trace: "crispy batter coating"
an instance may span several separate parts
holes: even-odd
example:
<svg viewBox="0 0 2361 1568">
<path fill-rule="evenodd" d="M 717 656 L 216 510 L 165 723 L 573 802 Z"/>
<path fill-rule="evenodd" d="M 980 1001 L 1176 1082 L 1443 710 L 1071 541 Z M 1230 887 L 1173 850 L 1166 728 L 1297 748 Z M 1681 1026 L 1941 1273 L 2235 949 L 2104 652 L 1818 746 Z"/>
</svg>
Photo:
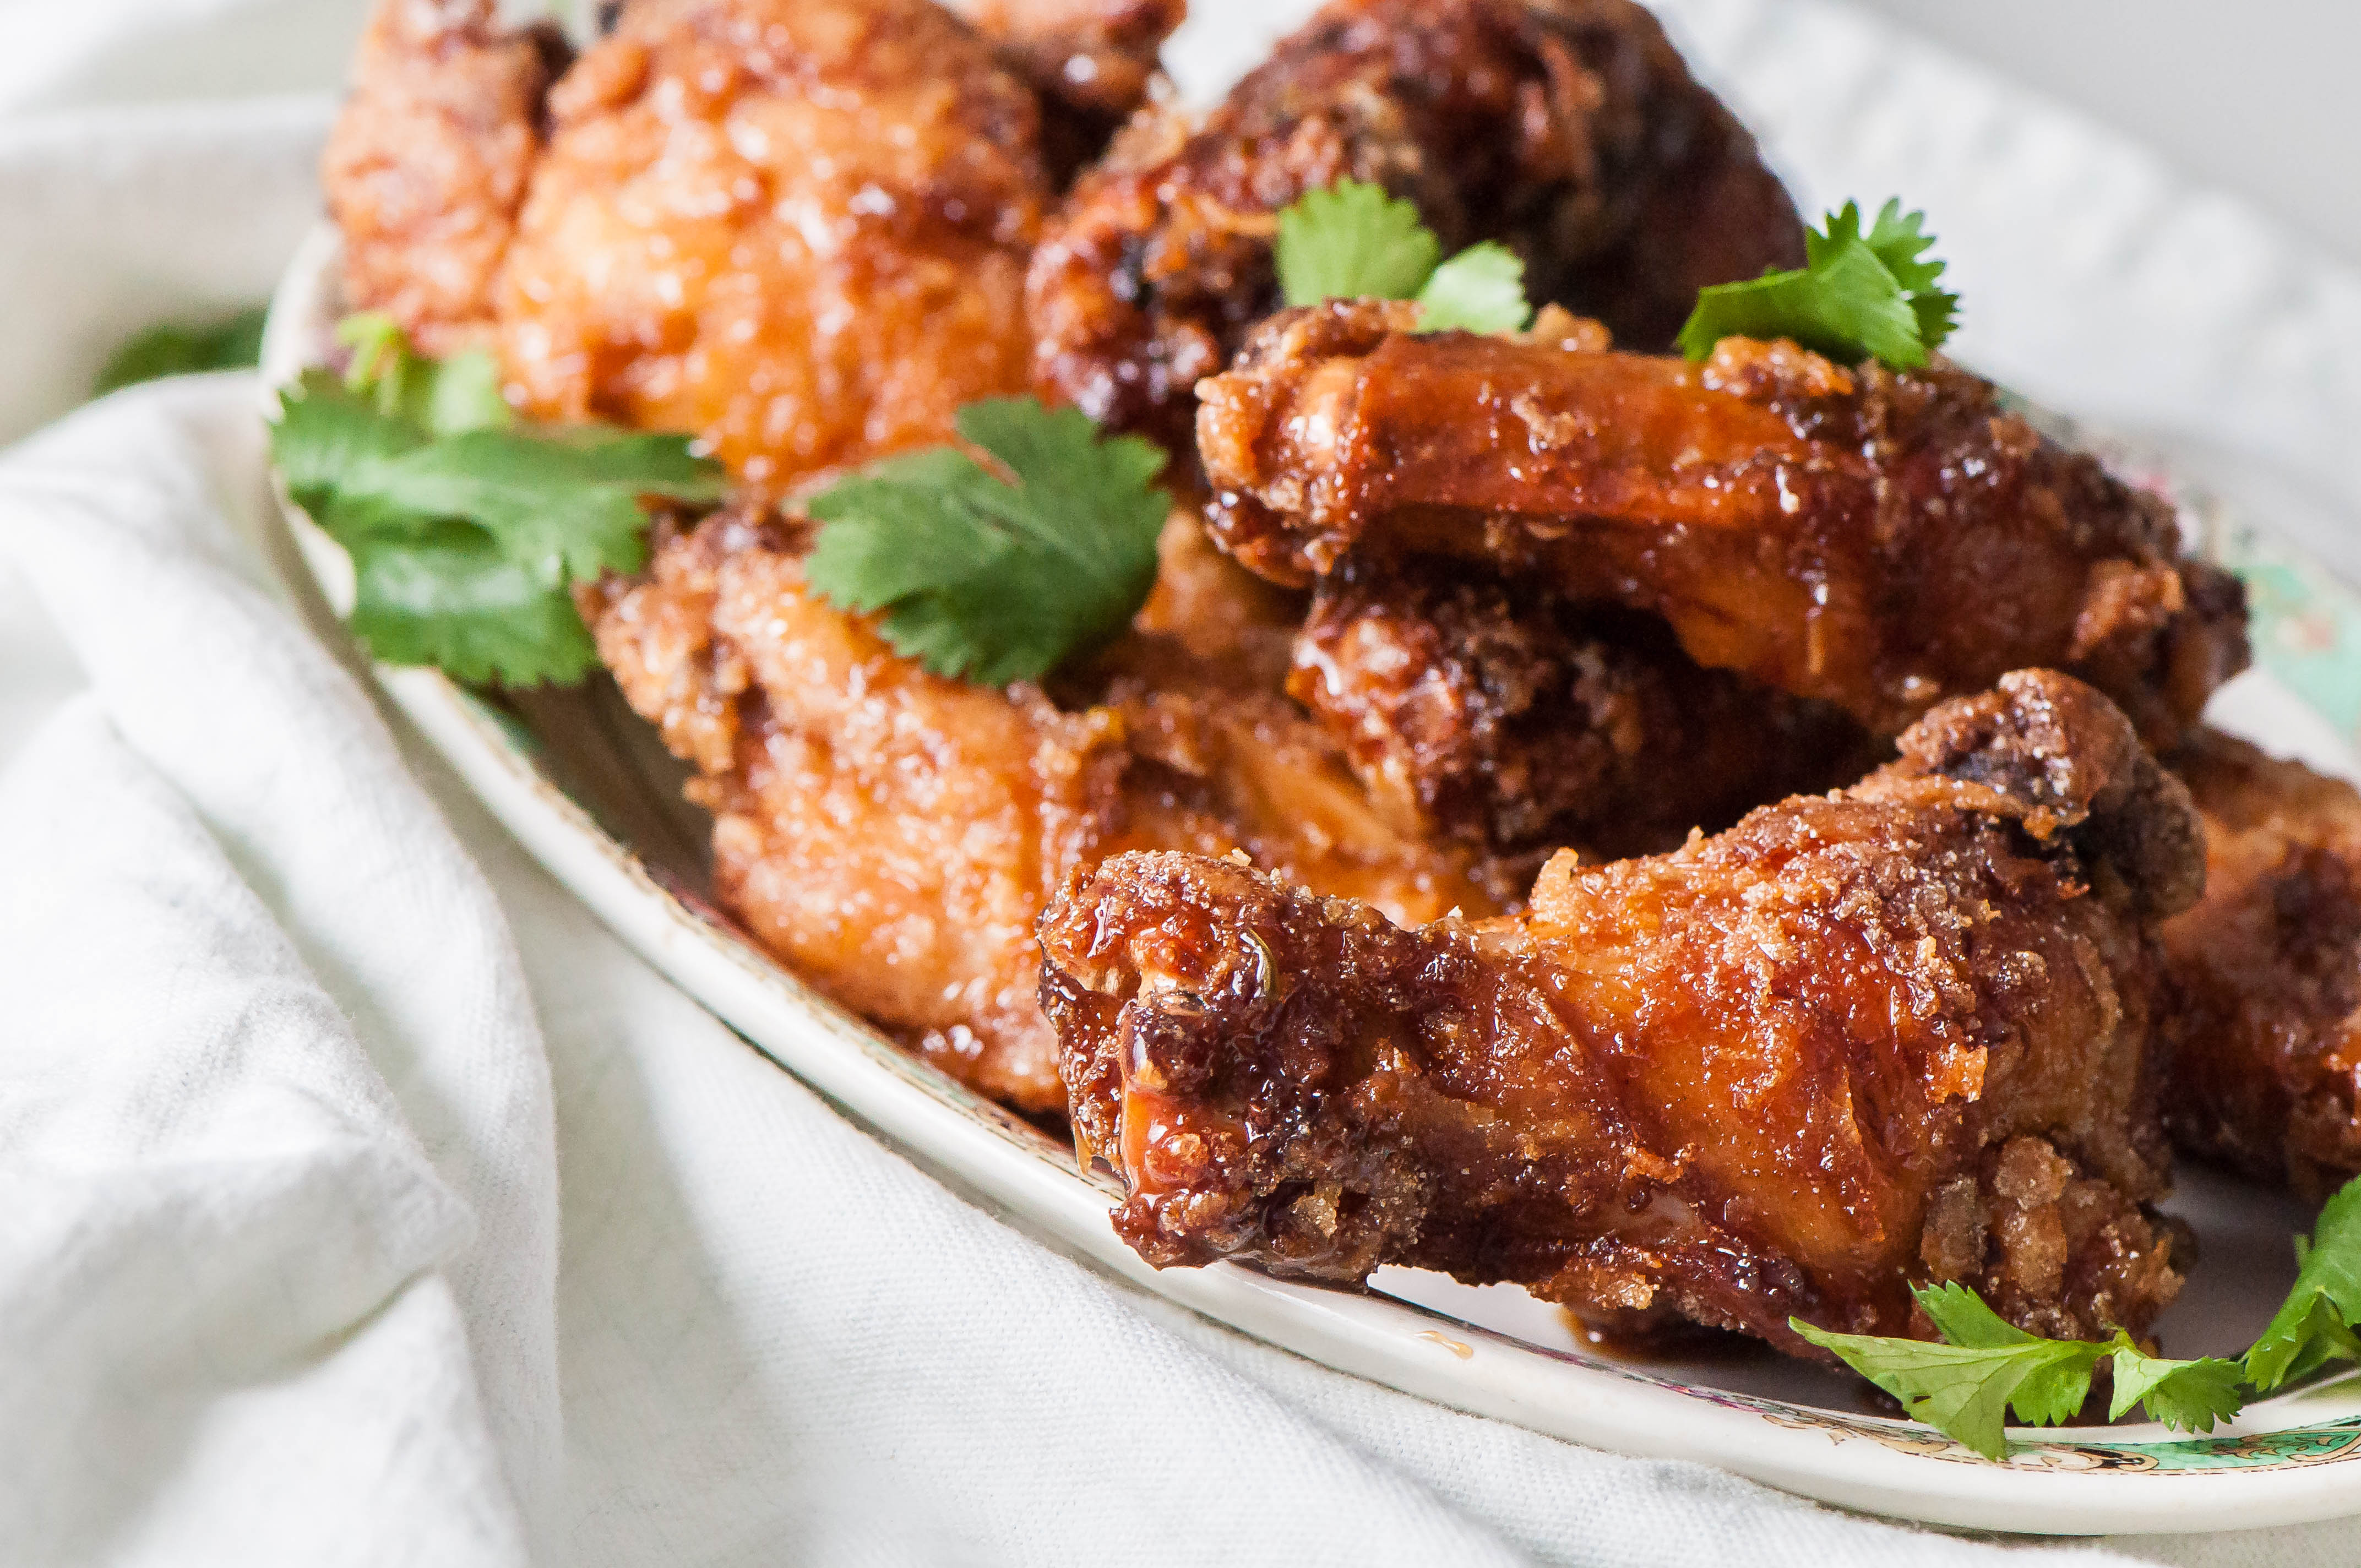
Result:
<svg viewBox="0 0 2361 1568">
<path fill-rule="evenodd" d="M 1792 694 L 1836 703 L 1879 734 L 1894 734 L 1942 697 L 1983 689 L 2005 669 L 2042 664 L 2077 674 L 2115 699 L 2153 745 L 2169 746 L 2247 654 L 2242 588 L 2227 573 L 2185 555 L 2169 506 L 2113 479 L 2094 459 L 2051 444 L 2002 406 L 1990 384 L 1947 366 L 1905 374 L 1873 364 L 1849 371 L 1787 344 L 1726 340 L 1706 363 L 1455 334 L 1410 335 L 1405 306 L 1362 301 L 1288 313 L 1260 328 L 1233 370 L 1204 384 L 1199 433 L 1219 542 L 1251 568 L 1297 583 L 1354 552 L 1457 555 L 1583 600 L 1604 599 L 1664 617 L 1690 657 Z"/>
<path fill-rule="evenodd" d="M 1802 261 L 1801 225 L 1782 187 L 1759 163 L 1751 137 L 1689 75 L 1652 16 L 1630 0 L 1336 0 L 1244 80 L 1201 127 L 1170 105 L 1127 126 L 1102 164 L 1084 175 L 1049 225 L 1028 278 L 1040 380 L 1099 421 L 1187 447 L 1194 382 L 1225 365 L 1249 326 L 1279 304 L 1271 254 L 1277 211 L 1345 176 L 1381 183 L 1413 202 L 1449 250 L 1487 237 L 1509 243 L 1525 258 L 1532 297 L 1575 303 L 1643 346 L 1667 343 L 1704 285 Z"/>
<path fill-rule="evenodd" d="M 2180 1285 L 2170 1234 L 2141 1205 L 2164 1192 L 2169 1172 L 2148 1057 L 2158 980 L 2151 925 L 2195 897 L 2202 858 L 2189 799 L 2095 691 L 2051 672 L 2020 672 L 1993 693 L 1945 704 L 1901 739 L 1902 760 L 1843 795 L 1792 799 L 1671 855 L 1586 870 L 1562 855 L 1543 873 L 1523 918 L 1399 927 L 1362 905 L 1317 898 L 1235 864 L 1171 854 L 1126 854 L 1070 881 L 1043 920 L 1043 1003 L 1058 1027 L 1080 1146 L 1115 1163 L 1131 1190 L 1115 1227 L 1159 1266 L 1247 1256 L 1280 1271 L 1353 1280 L 1389 1262 L 1447 1270 L 1467 1282 L 1513 1281 L 1588 1314 L 1627 1323 L 1669 1314 L 1744 1331 L 1807 1354 L 1787 1316 L 1855 1332 L 1928 1332 L 1905 1289 L 1909 1280 L 1966 1279 L 2013 1321 L 2048 1334 L 2143 1329 Z"/>
<path fill-rule="evenodd" d="M 1030 1112 L 1061 1104 L 1053 1034 L 1038 1011 L 1036 920 L 1049 894 L 1071 872 L 1119 849 L 1161 846 L 1221 855 L 1237 848 L 1291 880 L 1367 900 L 1406 921 L 1490 906 L 1455 856 L 1398 834 L 1372 811 L 1325 736 L 1276 692 L 1233 685 L 1253 663 L 1235 651 L 1142 635 L 1113 650 L 1096 685 L 1060 704 L 1026 685 L 999 690 L 932 675 L 805 587 L 800 525 L 741 509 L 662 540 L 643 577 L 608 580 L 582 596 L 584 613 L 626 697 L 699 773 L 690 795 L 715 814 L 716 900 L 799 975 L 972 1087 Z"/>
<path fill-rule="evenodd" d="M 2319 1201 L 2361 1169 L 2361 791 L 2214 730 L 2202 730 L 2169 760 L 2195 798 L 2206 825 L 2208 881 L 2202 901 L 2165 926 L 2161 934 L 2179 1000 L 2172 1017 L 2176 1053 L 2165 1096 L 2168 1124 L 2183 1149 Z"/>
<path fill-rule="evenodd" d="M 350 100 L 329 138 L 322 170 L 330 213 L 345 235 L 345 292 L 352 309 L 390 313 L 423 351 L 438 356 L 484 343 L 491 335 L 493 286 L 511 241 L 531 170 L 543 147 L 544 100 L 568 51 L 554 26 L 507 33 L 495 25 L 493 0 L 382 0 L 360 39 Z"/>
<path fill-rule="evenodd" d="M 1877 759 L 1867 733 L 1833 707 L 1768 691 L 1737 674 L 1701 668 L 1682 654 L 1662 621 L 1609 606 L 1577 609 L 1545 592 L 1521 590 L 1466 565 L 1422 559 L 1366 562 L 1352 557 L 1320 580 L 1296 646 L 1290 691 L 1340 735 L 1374 802 L 1406 831 L 1466 842 L 1495 856 L 1525 857 L 1525 883 L 1550 851 L 1571 844 L 1599 859 L 1667 850 L 1696 827 L 1717 831 L 1761 803 L 1857 780 Z"/>
<path fill-rule="evenodd" d="M 817 473 L 948 437 L 961 403 L 1025 389 L 1029 343 L 1022 320 L 1022 273 L 1046 198 L 1034 96 L 972 28 L 929 0 L 639 0 L 551 93 L 555 129 L 533 177 L 499 290 L 500 346 L 512 400 L 536 416 L 697 432 L 743 479 L 775 491 Z"/>
</svg>

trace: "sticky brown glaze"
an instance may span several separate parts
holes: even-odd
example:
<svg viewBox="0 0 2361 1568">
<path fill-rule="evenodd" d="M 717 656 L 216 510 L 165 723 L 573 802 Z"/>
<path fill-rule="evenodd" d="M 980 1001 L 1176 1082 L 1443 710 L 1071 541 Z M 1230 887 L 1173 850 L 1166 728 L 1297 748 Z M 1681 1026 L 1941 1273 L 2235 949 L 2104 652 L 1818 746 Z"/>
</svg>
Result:
<svg viewBox="0 0 2361 1568">
<path fill-rule="evenodd" d="M 1276 213 L 1303 194 L 1346 177 L 1380 183 L 1414 203 L 1448 250 L 1488 237 L 1523 255 L 1532 297 L 1574 303 L 1642 345 L 1666 344 L 1703 285 L 1801 262 L 1802 226 L 1784 191 L 1760 163 L 1751 138 L 1688 72 L 1653 16 L 1630 0 L 1339 0 L 1290 37 L 1199 126 L 1175 105 L 1154 109 L 1122 133 L 1102 164 L 1083 176 L 1048 227 L 1027 279 L 1039 381 L 1104 425 L 1142 432 L 1186 450 L 1196 380 L 1226 366 L 1248 326 L 1279 305 L 1272 258 Z"/>
<path fill-rule="evenodd" d="M 1455 334 L 1409 335 L 1407 307 L 1366 302 L 1285 313 L 1259 329 L 1233 370 L 1204 384 L 1199 433 L 1217 539 L 1247 566 L 1282 582 L 1303 582 L 1352 553 L 1458 556 L 1578 600 L 1608 600 L 1664 617 L 1691 658 L 1795 695 L 1836 703 L 1874 731 L 1893 735 L 1942 697 L 1983 689 L 2005 669 L 2040 664 L 2073 672 L 2116 699 L 2153 745 L 2175 741 L 2216 685 L 2246 663 L 2243 593 L 2234 577 L 2183 553 L 2169 506 L 2113 479 L 2094 459 L 2048 442 L 2001 405 L 1991 384 L 1945 365 L 1916 373 L 1837 367 L 1790 344 L 1725 340 L 1706 363 Z"/>
<path fill-rule="evenodd" d="M 1550 851 L 1570 845 L 1603 860 L 1670 850 L 1694 828 L 1719 831 L 1752 806 L 1795 793 L 1822 791 L 1861 777 L 1879 751 L 1861 727 L 1832 707 L 1769 691 L 1739 675 L 1702 668 L 1682 653 L 1661 620 L 1610 606 L 1576 608 L 1544 592 L 1521 590 L 1466 565 L 1424 560 L 1363 562 L 1351 557 L 1320 581 L 1295 646 L 1290 692 L 1341 737 L 1373 801 L 1407 831 L 1468 843 L 1495 857 L 1525 857 L 1525 883 Z"/>
<path fill-rule="evenodd" d="M 2178 993 L 2172 1029 L 2176 1048 L 2166 1096 L 2168 1124 L 2180 1146 L 2194 1155 L 2320 1201 L 2361 1171 L 2361 795 L 2351 785 L 2215 731 L 2202 730 L 2169 760 L 2191 790 L 2205 821 L 2208 876 L 2204 898 L 2164 927 L 2162 936 Z"/>
<path fill-rule="evenodd" d="M 1947 703 L 1901 739 L 1902 759 L 1843 795 L 1791 799 L 1670 855 L 1586 870 L 1563 855 L 1543 872 L 1523 918 L 1400 928 L 1363 905 L 1317 898 L 1235 863 L 1170 854 L 1126 854 L 1070 882 L 1043 919 L 1043 1004 L 1056 1025 L 1080 1146 L 1111 1162 L 1130 1189 L 1114 1221 L 1126 1241 L 1159 1267 L 1245 1256 L 1279 1271 L 1348 1281 L 1389 1262 L 1444 1270 L 1469 1283 L 1505 1281 L 1624 1326 L 1670 1315 L 1743 1331 L 1806 1354 L 1787 1317 L 1851 1332 L 1927 1334 L 1906 1285 L 1961 1278 L 2013 1321 L 2046 1334 L 2144 1329 L 2180 1286 L 2170 1234 L 2142 1206 L 2165 1191 L 2168 1168 L 2149 1058 L 2158 976 L 2149 927 L 2195 896 L 2202 854 L 2187 795 L 2148 758 L 2121 714 L 2087 686 L 2048 672 L 2024 672 L 1986 696 Z"/>
<path fill-rule="evenodd" d="M 485 344 L 492 332 L 492 288 L 510 245 L 531 170 L 542 151 L 545 93 L 569 52 L 554 25 L 511 32 L 498 27 L 492 0 L 380 0 L 361 37 L 350 97 L 329 138 L 321 171 L 330 213 L 345 235 L 344 294 L 351 310 L 389 313 L 423 352 L 438 356 Z"/>
<path fill-rule="evenodd" d="M 802 572 L 807 526 L 749 506 L 663 533 L 643 576 L 606 580 L 578 596 L 604 661 L 634 709 L 659 726 L 667 747 L 698 769 L 688 794 L 714 814 L 715 899 L 796 973 L 971 1087 L 1030 1112 L 1061 1105 L 1053 1034 L 1038 1010 L 1036 919 L 1065 877 L 1116 850 L 1156 846 L 1216 855 L 1240 850 L 1291 881 L 1367 901 L 1407 922 L 1494 906 L 1466 872 L 1468 857 L 1398 832 L 1373 810 L 1328 736 L 1284 698 L 1240 611 L 1213 618 L 1236 631 L 1229 645 L 1208 633 L 1191 645 L 1146 631 L 1116 644 L 1099 667 L 1051 695 L 1024 684 L 999 690 L 936 675 L 892 650 L 867 618 L 847 615 L 808 590 Z M 1236 567 L 1188 547 L 1185 519 L 1168 575 L 1195 608 L 1213 610 Z"/>
<path fill-rule="evenodd" d="M 982 0 L 964 13 L 1038 90 L 1044 107 L 1044 156 L 1060 185 L 1103 151 L 1116 128 L 1148 99 L 1162 43 L 1186 17 L 1186 0 Z"/>
</svg>

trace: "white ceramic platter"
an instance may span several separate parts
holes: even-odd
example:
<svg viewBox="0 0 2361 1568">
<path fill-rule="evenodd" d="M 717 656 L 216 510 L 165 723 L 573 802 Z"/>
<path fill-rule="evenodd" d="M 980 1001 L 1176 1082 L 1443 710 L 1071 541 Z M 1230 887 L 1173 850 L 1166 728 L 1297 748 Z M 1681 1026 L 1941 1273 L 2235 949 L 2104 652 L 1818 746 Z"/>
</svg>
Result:
<svg viewBox="0 0 2361 1568">
<path fill-rule="evenodd" d="M 1156 1273 L 1118 1242 L 1106 1221 L 1114 1186 L 1077 1171 L 1070 1147 L 958 1086 L 805 986 L 703 904 L 704 824 L 678 797 L 680 773 L 607 684 L 495 705 L 429 670 L 378 667 L 379 684 L 531 853 L 644 957 L 783 1067 L 1038 1234 L 1143 1287 L 1268 1343 L 1404 1391 L 1606 1450 L 1708 1463 L 1844 1507 L 1957 1527 L 2071 1534 L 2248 1528 L 2361 1513 L 2361 1372 L 2259 1402 L 2212 1436 L 2192 1439 L 2149 1425 L 2015 1432 L 2009 1461 L 1993 1464 L 1926 1428 L 1879 1415 L 1857 1380 L 1753 1348 L 1709 1360 L 1633 1365 L 1588 1349 L 1562 1312 L 1510 1288 L 1470 1288 L 1436 1276 L 1386 1269 L 1365 1292 L 1285 1282 L 1236 1265 Z M 2354 775 L 2348 740 L 2361 699 L 2361 600 L 2287 543 L 2237 527 L 2191 497 L 2157 459 L 2119 451 L 2111 455 L 2140 481 L 2180 491 L 2204 549 L 2240 570 L 2257 591 L 2259 669 L 2224 689 L 2213 716 L 2276 750 Z M 2288 1200 L 2187 1171 L 2173 1207 L 2199 1231 L 2204 1256 L 2160 1330 L 2173 1354 L 2234 1354 L 2259 1329 L 2294 1272 L 2288 1237 L 2311 1219 Z M 264 349 L 265 384 L 276 388 L 325 355 L 336 309 L 336 236 L 324 227 L 295 258 L 274 303 Z M 1274 34 L 1267 16 L 1228 29 L 1202 26 L 1209 13 L 1244 16 L 1236 0 L 1200 0 L 1190 48 L 1204 59 L 1199 95 Z M 349 605 L 350 567 L 339 550 L 289 505 L 290 540 L 330 607 Z M 1744 1 L 1698 0 L 1709 13 Z"/>
</svg>

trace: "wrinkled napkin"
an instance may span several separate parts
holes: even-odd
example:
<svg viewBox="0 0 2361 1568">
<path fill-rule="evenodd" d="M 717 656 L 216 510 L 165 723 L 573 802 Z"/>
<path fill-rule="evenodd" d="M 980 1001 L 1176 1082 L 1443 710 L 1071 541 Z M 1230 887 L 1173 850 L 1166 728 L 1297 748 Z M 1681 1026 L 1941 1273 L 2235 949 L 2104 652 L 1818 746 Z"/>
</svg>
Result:
<svg viewBox="0 0 2361 1568">
<path fill-rule="evenodd" d="M 135 388 L 0 453 L 0 1562 L 181 1565 L 1246 1563 L 1884 1565 L 1998 1562 L 1997 1547 L 1838 1514 L 1693 1464 L 1624 1460 L 1428 1405 L 1257 1345 L 1082 1267 L 1005 1227 L 861 1131 L 653 975 L 529 861 L 291 607 L 273 567 L 258 387 L 235 374 Z M 0 439 L 71 409 L 108 346 L 151 318 L 259 297 L 318 206 L 311 169 L 358 13 L 342 0 L 0 0 Z M 1731 2 L 1672 8 L 1728 71 L 1792 20 L 1933 71 L 1938 63 L 1838 11 Z M 2140 1560 L 2218 1564 L 2350 1562 L 2345 1526 L 2115 1544 Z M 1977 247 L 1970 192 L 1945 233 L 2001 300 L 2008 250 Z M 1199 26 L 1182 46 L 1217 56 L 1245 34 Z M 1812 125 L 1750 104 L 1806 154 Z M 2100 1562 L 2088 1546 L 2030 1545 L 2024 1558 Z M 2103 385 L 2088 347 L 2045 363 Z M 1916 191 L 1941 184 L 1952 146 L 1926 154 Z M 2122 407 L 2155 412 L 2154 380 L 2120 388 Z M 2020 105 L 2010 126 L 2074 131 Z"/>
</svg>

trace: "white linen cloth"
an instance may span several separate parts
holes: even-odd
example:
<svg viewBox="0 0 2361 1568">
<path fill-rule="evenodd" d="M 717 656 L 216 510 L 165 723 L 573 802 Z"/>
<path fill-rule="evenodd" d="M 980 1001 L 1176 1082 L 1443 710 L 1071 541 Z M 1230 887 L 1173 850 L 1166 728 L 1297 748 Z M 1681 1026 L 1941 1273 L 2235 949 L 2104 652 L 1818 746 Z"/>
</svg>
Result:
<svg viewBox="0 0 2361 1568">
<path fill-rule="evenodd" d="M 1835 1514 L 1697 1466 L 1621 1460 L 1430 1406 L 1257 1346 L 1088 1271 L 1013 1233 L 850 1124 L 653 975 L 532 865 L 283 603 L 258 544 L 269 516 L 255 383 L 233 375 L 135 389 L 0 455 L 0 1564 L 1176 1563 L 1961 1564 L 1999 1560 L 1993 1547 Z M 0 342 L 14 373 L 0 389 L 0 438 L 71 406 L 107 345 L 156 315 L 260 296 L 317 204 L 309 172 L 331 100 L 269 95 L 335 81 L 355 10 L 278 0 L 0 0 Z M 2350 1526 L 2114 1544 L 2139 1560 L 2213 1564 L 2351 1563 Z M 225 85 L 247 93 L 211 104 L 128 102 Z M 2019 1549 L 2030 1560 L 2119 1561 L 2057 1544 Z M 1691 18 L 1709 41 L 1731 8 L 1705 5 Z"/>
</svg>

